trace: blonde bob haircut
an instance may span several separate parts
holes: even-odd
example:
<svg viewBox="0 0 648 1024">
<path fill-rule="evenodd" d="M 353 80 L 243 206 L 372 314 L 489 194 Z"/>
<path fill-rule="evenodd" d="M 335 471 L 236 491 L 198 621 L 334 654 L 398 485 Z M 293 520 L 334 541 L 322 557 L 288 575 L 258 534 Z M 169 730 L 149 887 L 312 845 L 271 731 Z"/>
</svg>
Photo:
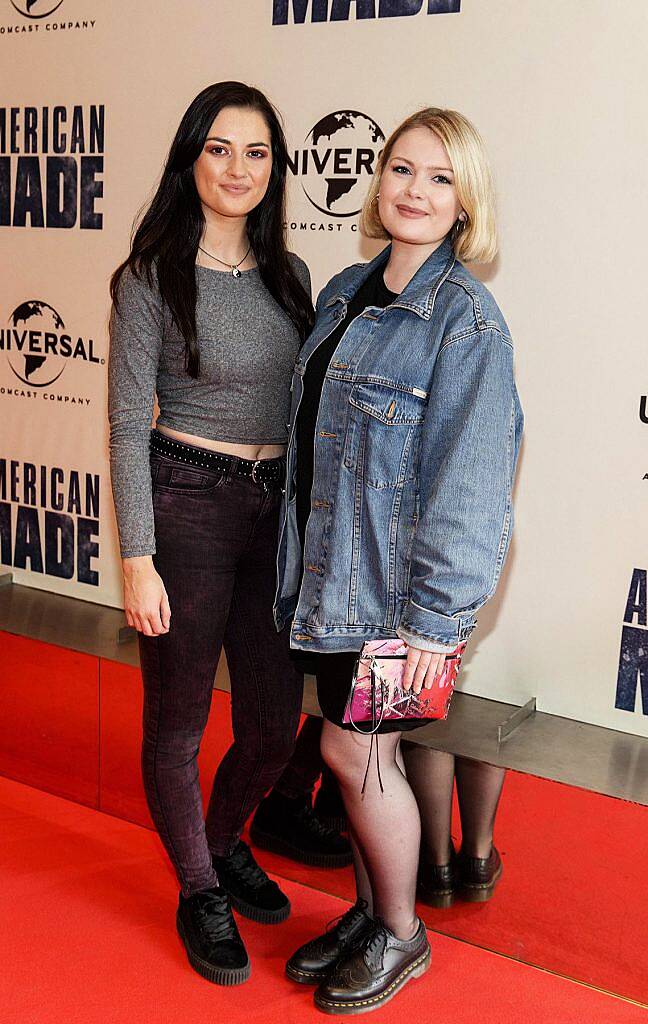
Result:
<svg viewBox="0 0 648 1024">
<path fill-rule="evenodd" d="M 412 114 L 393 131 L 385 144 L 364 203 L 360 219 L 360 231 L 369 238 L 391 238 L 379 216 L 378 199 L 382 174 L 401 135 L 413 128 L 425 127 L 436 134 L 444 144 L 453 168 L 457 196 L 467 216 L 465 227 L 457 221 L 450 232 L 455 256 L 465 262 L 478 262 L 487 263 L 493 260 L 497 252 L 497 239 L 494 191 L 489 163 L 481 137 L 470 121 L 461 114 L 452 110 L 430 107 Z"/>
</svg>

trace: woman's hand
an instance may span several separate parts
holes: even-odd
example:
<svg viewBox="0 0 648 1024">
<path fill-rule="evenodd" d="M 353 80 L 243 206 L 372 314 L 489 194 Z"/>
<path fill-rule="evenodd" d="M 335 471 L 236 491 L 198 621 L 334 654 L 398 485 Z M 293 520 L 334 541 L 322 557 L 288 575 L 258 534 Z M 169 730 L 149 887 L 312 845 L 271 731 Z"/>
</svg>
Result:
<svg viewBox="0 0 648 1024">
<path fill-rule="evenodd" d="M 443 669 L 446 655 L 418 649 L 408 645 L 407 661 L 403 678 L 403 690 L 408 691 L 412 688 L 414 693 L 419 694 L 423 687 L 431 689 L 436 675 L 440 675 Z"/>
<path fill-rule="evenodd" d="M 155 569 L 151 555 L 123 559 L 125 616 L 128 624 L 146 636 L 155 636 L 169 632 L 171 613 L 168 597 L 161 578 Z"/>
</svg>

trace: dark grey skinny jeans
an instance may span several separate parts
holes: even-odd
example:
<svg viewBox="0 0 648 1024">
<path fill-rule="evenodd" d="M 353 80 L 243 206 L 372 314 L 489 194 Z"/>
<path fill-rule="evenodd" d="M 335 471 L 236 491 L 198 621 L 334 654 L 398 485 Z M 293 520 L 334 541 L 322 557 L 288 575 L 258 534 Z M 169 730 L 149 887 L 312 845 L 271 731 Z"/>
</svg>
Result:
<svg viewBox="0 0 648 1024">
<path fill-rule="evenodd" d="M 194 468 L 153 452 L 151 458 L 156 541 L 155 565 L 167 590 L 171 608 L 170 633 L 156 637 L 139 636 L 144 695 L 142 769 L 149 809 L 186 895 L 218 884 L 210 854 L 228 855 L 235 846 L 248 816 L 281 774 L 291 756 L 300 715 L 303 679 L 289 655 L 289 629 L 276 633 L 272 612 L 276 572 L 276 555 L 281 485 L 262 485 L 232 473 Z M 223 644 L 231 677 L 233 743 L 217 770 L 205 822 L 198 776 L 197 755 L 210 710 L 215 672 Z"/>
</svg>

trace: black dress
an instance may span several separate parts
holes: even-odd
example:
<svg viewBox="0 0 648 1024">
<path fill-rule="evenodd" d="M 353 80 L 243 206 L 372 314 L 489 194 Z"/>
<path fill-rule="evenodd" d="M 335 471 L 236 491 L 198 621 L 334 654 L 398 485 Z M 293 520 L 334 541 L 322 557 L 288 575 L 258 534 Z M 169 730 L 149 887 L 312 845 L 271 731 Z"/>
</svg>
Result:
<svg viewBox="0 0 648 1024">
<path fill-rule="evenodd" d="M 311 492 L 313 480 L 313 451 L 316 423 L 324 379 L 331 360 L 349 324 L 369 306 L 384 308 L 397 299 L 397 294 L 388 290 L 384 283 L 382 265 L 372 273 L 348 304 L 346 314 L 329 337 L 321 343 L 308 359 L 303 382 L 303 392 L 296 423 L 297 465 L 296 494 L 296 517 L 302 552 L 304 548 L 306 526 L 311 508 Z M 292 650 L 291 654 L 302 671 L 316 675 L 318 701 L 324 717 L 338 726 L 353 728 L 342 723 L 358 652 L 312 653 Z M 385 721 L 377 731 L 381 733 L 408 730 L 427 724 L 429 720 L 412 720 Z"/>
</svg>

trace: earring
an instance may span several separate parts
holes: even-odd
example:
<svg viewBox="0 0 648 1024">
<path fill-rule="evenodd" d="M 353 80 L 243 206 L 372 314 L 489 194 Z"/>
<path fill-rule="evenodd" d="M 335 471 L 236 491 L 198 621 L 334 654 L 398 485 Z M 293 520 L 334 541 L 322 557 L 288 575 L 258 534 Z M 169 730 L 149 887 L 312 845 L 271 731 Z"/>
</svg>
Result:
<svg viewBox="0 0 648 1024">
<path fill-rule="evenodd" d="M 378 201 L 380 197 L 380 193 L 379 192 L 373 197 L 372 202 L 374 202 Z"/>
</svg>

